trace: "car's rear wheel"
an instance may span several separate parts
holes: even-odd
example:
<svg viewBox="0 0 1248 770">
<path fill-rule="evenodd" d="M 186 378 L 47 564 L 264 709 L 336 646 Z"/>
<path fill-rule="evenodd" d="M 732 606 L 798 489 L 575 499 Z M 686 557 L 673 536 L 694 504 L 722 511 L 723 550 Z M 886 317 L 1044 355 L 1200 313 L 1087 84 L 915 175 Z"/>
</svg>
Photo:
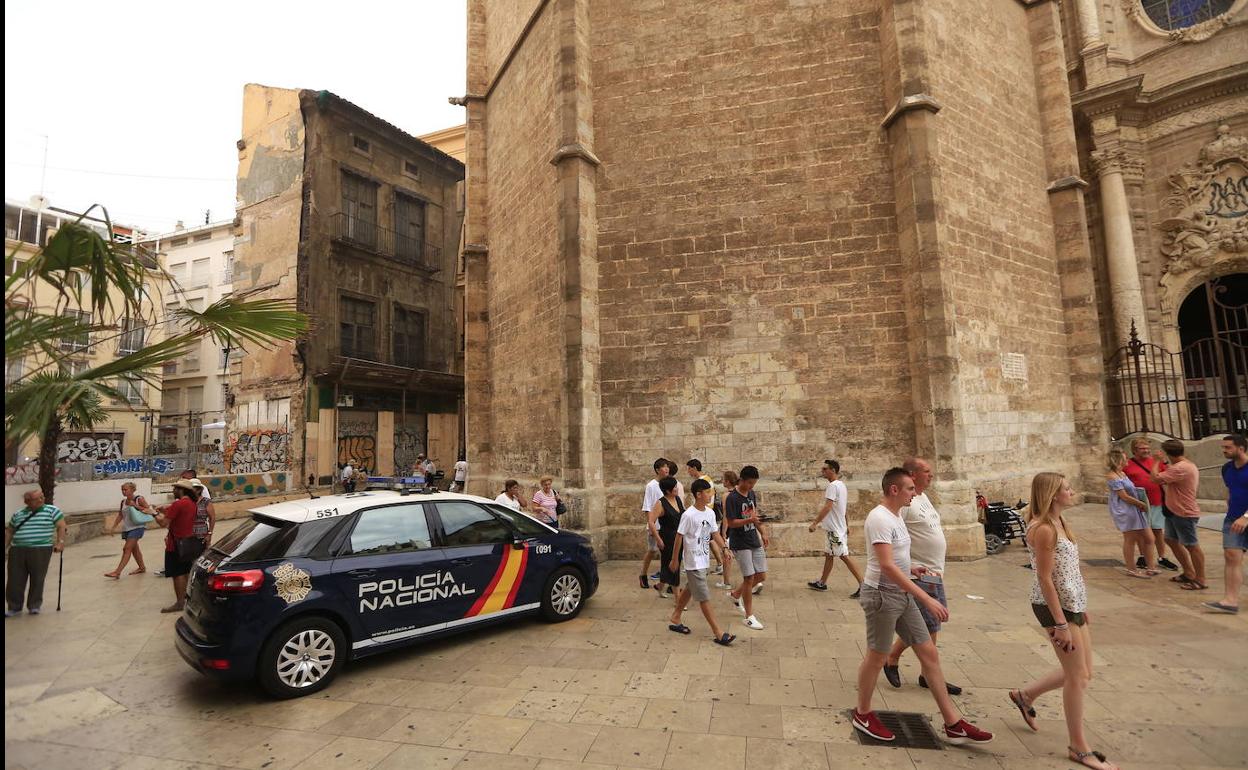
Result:
<svg viewBox="0 0 1248 770">
<path fill-rule="evenodd" d="M 341 668 L 347 653 L 345 637 L 339 625 L 323 617 L 309 616 L 290 621 L 277 629 L 263 647 L 259 662 L 259 681 L 266 691 L 279 698 L 293 698 L 311 694 L 327 687 Z"/>
<path fill-rule="evenodd" d="M 569 620 L 579 614 L 586 594 L 584 577 L 580 571 L 573 567 L 562 567 L 554 572 L 548 580 L 543 593 L 541 611 L 545 620 L 552 622 L 560 622 Z"/>
</svg>

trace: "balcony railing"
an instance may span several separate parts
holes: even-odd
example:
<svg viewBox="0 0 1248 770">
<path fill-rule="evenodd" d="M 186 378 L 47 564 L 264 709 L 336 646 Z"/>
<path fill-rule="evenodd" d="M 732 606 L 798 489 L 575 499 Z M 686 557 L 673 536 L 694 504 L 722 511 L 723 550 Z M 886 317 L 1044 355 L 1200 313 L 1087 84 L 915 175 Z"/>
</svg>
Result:
<svg viewBox="0 0 1248 770">
<path fill-rule="evenodd" d="M 232 268 L 227 268 L 221 272 L 220 276 L 219 283 L 223 285 L 232 284 L 234 272 Z"/>
<path fill-rule="evenodd" d="M 439 269 L 440 248 L 398 232 L 383 228 L 371 221 L 349 216 L 343 212 L 331 215 L 331 232 L 335 239 L 426 270 L 435 271 Z"/>
</svg>

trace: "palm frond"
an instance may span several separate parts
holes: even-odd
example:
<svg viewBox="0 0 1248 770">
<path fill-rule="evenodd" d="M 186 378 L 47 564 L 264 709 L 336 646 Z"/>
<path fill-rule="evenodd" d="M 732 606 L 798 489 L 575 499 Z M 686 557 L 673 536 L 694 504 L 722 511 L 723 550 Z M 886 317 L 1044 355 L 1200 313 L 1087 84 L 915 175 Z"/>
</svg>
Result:
<svg viewBox="0 0 1248 770">
<path fill-rule="evenodd" d="M 229 296 L 218 300 L 201 311 L 183 307 L 174 311 L 175 317 L 183 319 L 191 328 L 200 330 L 213 338 L 220 346 L 235 349 L 243 348 L 247 342 L 257 347 L 268 348 L 283 340 L 294 339 L 306 332 L 308 325 L 307 317 L 296 310 L 293 301 L 276 299 L 249 300 L 239 297 Z"/>
<path fill-rule="evenodd" d="M 77 430 L 88 430 L 94 425 L 107 419 L 108 415 L 102 404 L 104 395 L 110 396 L 116 391 L 110 387 L 102 389 L 113 393 L 101 393 L 100 384 L 58 372 L 41 372 L 21 382 L 6 393 L 5 404 L 6 441 L 19 445 L 33 436 L 41 436 L 54 418 L 59 417 L 63 424 Z"/>
</svg>

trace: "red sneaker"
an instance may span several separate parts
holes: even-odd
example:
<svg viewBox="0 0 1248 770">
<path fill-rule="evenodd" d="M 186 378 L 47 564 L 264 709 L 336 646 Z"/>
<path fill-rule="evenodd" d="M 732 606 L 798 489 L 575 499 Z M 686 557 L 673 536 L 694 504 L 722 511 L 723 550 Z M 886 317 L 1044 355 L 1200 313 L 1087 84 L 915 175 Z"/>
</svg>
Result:
<svg viewBox="0 0 1248 770">
<path fill-rule="evenodd" d="M 860 714 L 854 709 L 852 722 L 854 728 L 872 738 L 881 741 L 891 741 L 895 740 L 894 734 L 886 728 L 873 711 L 865 714 Z"/>
<path fill-rule="evenodd" d="M 957 745 L 973 743 L 980 744 L 991 742 L 993 738 L 993 733 L 982 730 L 963 719 L 952 725 L 945 725 L 944 730 L 947 742 Z"/>
</svg>

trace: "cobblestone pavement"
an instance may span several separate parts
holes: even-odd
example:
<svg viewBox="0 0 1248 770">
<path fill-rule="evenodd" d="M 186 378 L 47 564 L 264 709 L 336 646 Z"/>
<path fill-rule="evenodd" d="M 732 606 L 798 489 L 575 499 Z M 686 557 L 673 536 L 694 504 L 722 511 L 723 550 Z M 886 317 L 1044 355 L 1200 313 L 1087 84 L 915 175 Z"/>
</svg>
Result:
<svg viewBox="0 0 1248 770">
<path fill-rule="evenodd" d="M 5 621 L 5 766 L 35 768 L 457 768 L 647 767 L 652 768 L 978 768 L 1068 768 L 1058 692 L 1039 702 L 1040 733 L 1030 733 L 1006 698 L 1007 689 L 1048 668 L 1054 659 L 1026 604 L 1030 573 L 1019 545 L 977 562 L 951 564 L 947 577 L 952 618 L 942 635 L 941 652 L 948 678 L 967 689 L 956 701 L 969 717 L 998 736 L 991 745 L 974 749 L 912 750 L 859 746 L 846 719 L 864 639 L 861 609 L 846 595 L 853 589 L 841 565 L 826 595 L 806 589 L 819 559 L 777 559 L 756 610 L 767 628 L 756 632 L 743 628 L 720 591 L 714 600 L 721 621 L 730 620 L 740 640 L 729 650 L 712 645 L 701 615 L 686 616 L 694 634 L 681 637 L 666 630 L 670 604 L 637 587 L 634 561 L 603 564 L 603 588 L 577 620 L 553 627 L 534 620 L 420 646 L 352 665 L 325 693 L 300 700 L 273 703 L 250 688 L 225 688 L 192 673 L 172 648 L 173 618 L 156 611 L 170 600 L 170 584 L 150 575 L 107 581 L 99 575 L 115 566 L 120 540 L 102 538 L 71 547 L 66 555 L 64 608 Z M 1123 576 L 1107 565 L 1086 567 L 1098 667 L 1086 702 L 1092 742 L 1127 769 L 1247 768 L 1248 617 L 1205 615 L 1197 605 L 1221 586 L 1220 538 L 1202 529 L 1214 588 L 1202 595 L 1180 591 L 1164 577 L 1148 581 Z M 1085 558 L 1111 558 L 1119 549 L 1102 506 L 1084 506 L 1073 515 Z M 917 663 L 907 655 L 900 691 L 881 681 L 876 707 L 938 714 L 928 693 L 916 687 Z M 142 542 L 158 558 L 159 537 Z"/>
</svg>

